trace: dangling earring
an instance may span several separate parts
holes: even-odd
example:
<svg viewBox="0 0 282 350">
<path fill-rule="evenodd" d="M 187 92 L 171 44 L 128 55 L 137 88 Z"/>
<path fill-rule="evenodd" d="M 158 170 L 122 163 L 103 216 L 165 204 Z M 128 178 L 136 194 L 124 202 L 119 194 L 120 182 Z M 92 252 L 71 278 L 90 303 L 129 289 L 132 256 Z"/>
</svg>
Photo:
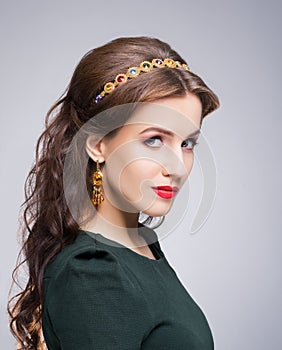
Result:
<svg viewBox="0 0 282 350">
<path fill-rule="evenodd" d="M 99 167 L 99 160 L 97 160 L 96 163 L 96 170 L 93 174 L 93 194 L 91 200 L 94 205 L 100 205 L 104 199 L 102 190 L 101 186 L 102 188 L 103 175 Z"/>
</svg>

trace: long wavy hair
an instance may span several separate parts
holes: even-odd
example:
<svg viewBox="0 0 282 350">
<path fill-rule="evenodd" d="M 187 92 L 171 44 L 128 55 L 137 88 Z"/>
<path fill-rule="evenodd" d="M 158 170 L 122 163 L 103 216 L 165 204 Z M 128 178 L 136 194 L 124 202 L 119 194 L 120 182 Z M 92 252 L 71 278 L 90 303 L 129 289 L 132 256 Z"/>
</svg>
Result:
<svg viewBox="0 0 282 350">
<path fill-rule="evenodd" d="M 44 339 L 42 333 L 43 287 L 43 278 L 45 267 L 65 246 L 73 243 L 78 234 L 79 225 L 71 213 L 63 191 L 63 180 L 64 162 L 74 136 L 82 126 L 94 116 L 113 107 L 129 103 L 153 101 L 162 98 L 176 96 L 183 96 L 188 92 L 192 92 L 200 98 L 202 105 L 202 119 L 219 107 L 219 100 L 217 96 L 204 82 L 200 77 L 193 72 L 178 68 L 172 69 L 168 68 L 154 69 L 150 72 L 139 76 L 121 85 L 98 103 L 95 103 L 95 97 L 103 88 L 104 84 L 114 79 L 117 74 L 124 72 L 130 67 L 138 65 L 143 61 L 147 60 L 171 58 L 187 64 L 185 60 L 166 43 L 156 38 L 143 37 L 124 37 L 115 39 L 85 54 L 77 66 L 65 92 L 50 109 L 45 118 L 45 129 L 39 137 L 36 146 L 35 160 L 24 184 L 25 200 L 21 206 L 20 223 L 21 247 L 16 266 L 13 272 L 11 290 L 14 283 L 18 283 L 19 267 L 27 266 L 28 275 L 25 287 L 9 300 L 8 307 L 11 331 L 17 340 L 19 349 L 42 349 L 44 345 Z M 93 162 L 89 158 L 86 175 L 83 180 L 87 182 L 87 189 L 91 188 L 91 176 L 93 169 Z M 74 149 L 75 155 L 74 161 L 79 161 L 81 149 Z M 74 180 L 73 185 L 74 195 L 80 192 L 77 184 Z M 100 121 L 94 126 L 98 131 Z M 107 117 L 102 119 L 106 126 Z"/>
</svg>

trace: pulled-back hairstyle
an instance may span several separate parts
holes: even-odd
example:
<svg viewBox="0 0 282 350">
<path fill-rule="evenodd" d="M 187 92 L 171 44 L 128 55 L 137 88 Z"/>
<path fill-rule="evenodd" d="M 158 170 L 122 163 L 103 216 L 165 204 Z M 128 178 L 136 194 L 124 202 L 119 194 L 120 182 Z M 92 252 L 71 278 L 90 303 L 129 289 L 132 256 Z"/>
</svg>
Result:
<svg viewBox="0 0 282 350">
<path fill-rule="evenodd" d="M 8 310 L 10 317 L 10 327 L 19 344 L 19 349 L 39 349 L 42 345 L 42 331 L 41 322 L 43 303 L 43 276 L 46 265 L 61 251 L 63 247 L 72 243 L 78 235 L 79 225 L 71 214 L 64 195 L 63 186 L 63 178 L 64 162 L 70 145 L 74 136 L 82 126 L 94 116 L 113 107 L 124 104 L 139 102 L 148 102 L 167 97 L 184 96 L 187 92 L 191 92 L 198 96 L 202 104 L 202 119 L 219 107 L 219 101 L 217 96 L 204 82 L 201 78 L 194 73 L 180 68 L 171 69 L 166 67 L 161 69 L 154 69 L 122 84 L 98 103 L 95 103 L 95 98 L 103 89 L 104 84 L 115 79 L 117 74 L 126 72 L 129 67 L 138 66 L 143 61 L 151 61 L 156 58 L 162 59 L 169 58 L 187 63 L 183 58 L 166 43 L 158 39 L 149 37 L 123 37 L 115 39 L 104 45 L 94 49 L 85 54 L 77 66 L 66 91 L 47 113 L 45 121 L 45 129 L 37 141 L 35 160 L 25 182 L 25 200 L 22 205 L 21 224 L 22 248 L 19 254 L 17 265 L 13 272 L 13 281 L 17 283 L 17 274 L 20 266 L 26 263 L 28 271 L 28 278 L 25 288 L 8 302 Z M 89 159 L 86 176 L 87 188 L 91 188 L 91 173 L 93 165 Z M 74 188 L 74 193 L 80 193 Z"/>
</svg>

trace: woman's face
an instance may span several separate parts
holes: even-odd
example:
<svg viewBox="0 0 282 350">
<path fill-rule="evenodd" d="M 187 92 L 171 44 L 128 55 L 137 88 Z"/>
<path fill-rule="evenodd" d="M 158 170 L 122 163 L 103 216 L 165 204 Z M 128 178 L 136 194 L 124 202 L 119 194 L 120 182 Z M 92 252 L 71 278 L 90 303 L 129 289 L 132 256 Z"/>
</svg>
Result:
<svg viewBox="0 0 282 350">
<path fill-rule="evenodd" d="M 122 128 L 111 138 L 105 138 L 96 146 L 94 160 L 98 159 L 102 163 L 103 181 L 103 186 L 105 198 L 113 206 L 125 212 L 133 213 L 142 212 L 151 216 L 163 216 L 168 212 L 178 192 L 191 172 L 194 160 L 193 146 L 199 136 L 201 122 L 202 106 L 200 100 L 196 95 L 190 93 L 183 97 L 171 97 L 158 100 L 151 103 L 142 103 Z"/>
</svg>

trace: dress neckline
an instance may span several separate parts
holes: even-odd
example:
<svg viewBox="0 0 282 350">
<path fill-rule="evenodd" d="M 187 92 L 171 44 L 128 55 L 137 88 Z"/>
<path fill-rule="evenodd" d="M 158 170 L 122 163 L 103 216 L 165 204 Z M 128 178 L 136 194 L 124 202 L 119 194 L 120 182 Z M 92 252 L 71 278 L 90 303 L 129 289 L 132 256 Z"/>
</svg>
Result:
<svg viewBox="0 0 282 350">
<path fill-rule="evenodd" d="M 141 235 L 145 240 L 147 242 L 148 246 L 152 253 L 155 258 L 155 259 L 150 258 L 138 253 L 122 244 L 118 242 L 106 237 L 100 233 L 87 230 L 85 230 L 79 229 L 78 231 L 86 234 L 100 243 L 105 244 L 118 249 L 123 248 L 125 252 L 134 257 L 138 259 L 142 262 L 148 263 L 157 264 L 165 260 L 165 256 L 164 256 L 163 252 L 158 249 L 155 242 L 151 243 L 148 243 L 146 236 L 142 234 L 142 230 L 140 231 Z M 144 227 L 141 223 L 138 227 L 142 226 Z"/>
</svg>

